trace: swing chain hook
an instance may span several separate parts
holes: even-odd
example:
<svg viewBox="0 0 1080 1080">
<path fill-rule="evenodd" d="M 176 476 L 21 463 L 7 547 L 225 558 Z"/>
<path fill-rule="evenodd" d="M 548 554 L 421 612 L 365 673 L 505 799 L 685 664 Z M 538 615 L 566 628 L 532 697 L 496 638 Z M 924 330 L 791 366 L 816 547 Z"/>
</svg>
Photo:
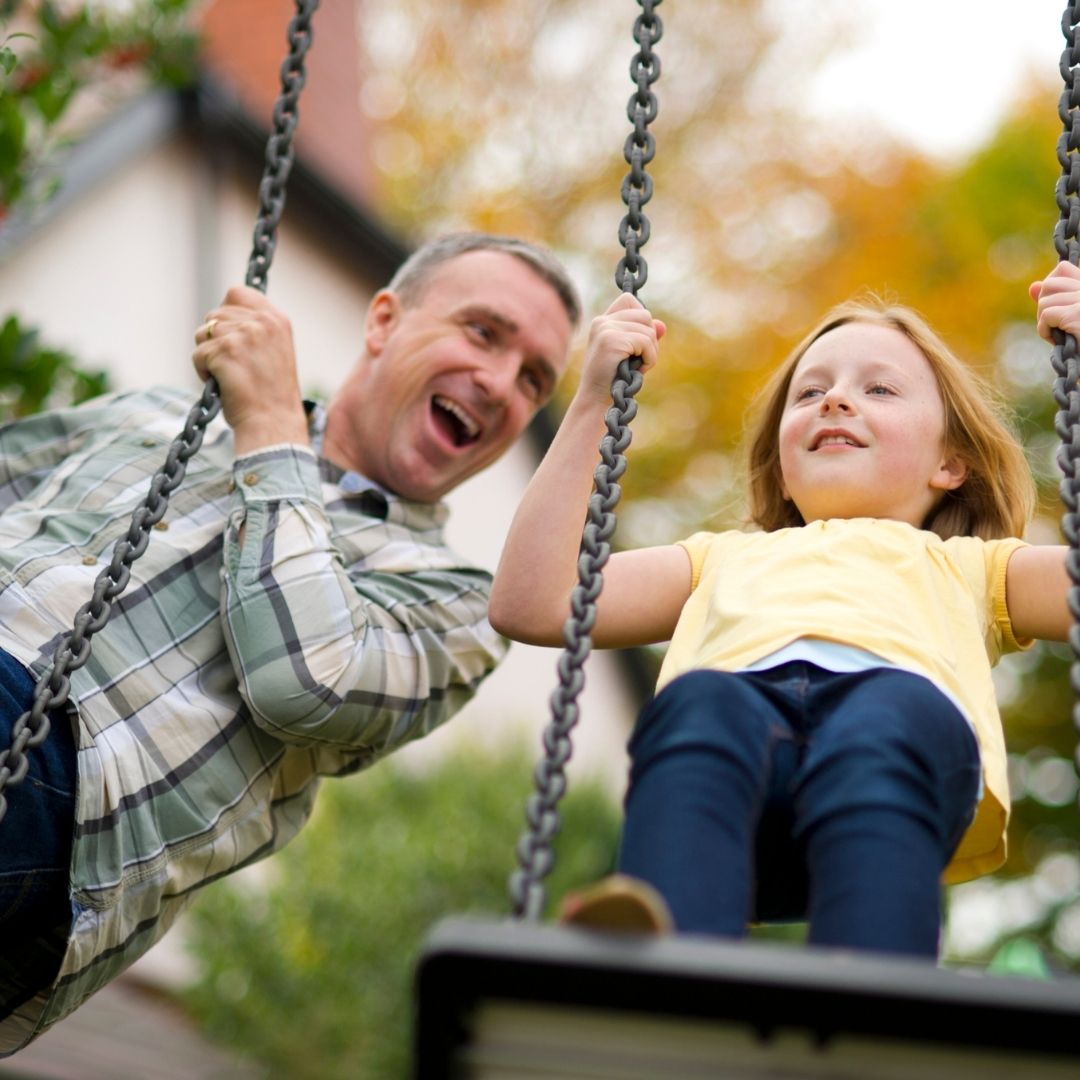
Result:
<svg viewBox="0 0 1080 1080">
<path fill-rule="evenodd" d="M 1080 734 L 1080 466 L 1080 360 L 1076 338 L 1071 334 L 1055 329 L 1051 361 L 1054 372 L 1053 395 L 1059 410 L 1055 416 L 1055 430 L 1061 441 L 1056 460 L 1063 475 L 1058 489 L 1064 508 L 1061 527 L 1069 546 L 1065 565 L 1071 581 L 1067 599 L 1074 622 L 1067 637 L 1074 656 L 1070 671 L 1070 682 L 1076 697 L 1072 714 L 1074 727 Z M 1063 13 L 1061 26 L 1066 43 L 1060 62 L 1060 71 L 1064 84 L 1058 109 L 1063 128 L 1057 144 L 1057 157 L 1062 169 L 1055 192 L 1060 218 L 1054 230 L 1054 242 L 1058 258 L 1080 266 L 1080 89 L 1080 43 L 1077 32 L 1080 21 L 1080 3 L 1070 2 Z M 1073 762 L 1080 772 L 1080 750 L 1079 746 Z"/>
<path fill-rule="evenodd" d="M 49 714 L 67 704 L 70 688 L 68 673 L 85 666 L 91 655 L 91 637 L 108 623 L 116 598 L 126 589 L 131 577 L 131 565 L 147 549 L 151 529 L 164 517 L 171 494 L 183 481 L 187 462 L 201 447 L 207 426 L 221 410 L 218 383 L 211 377 L 204 385 L 200 399 L 191 407 L 182 430 L 171 444 L 164 464 L 152 477 L 148 491 L 134 511 L 126 533 L 115 543 L 109 564 L 95 580 L 91 599 L 76 612 L 72 629 L 64 635 L 35 686 L 31 707 L 13 723 L 11 746 L 0 752 L 0 823 L 4 818 L 8 805 L 5 790 L 24 781 L 30 763 L 25 751 L 43 743 L 50 730 Z M 276 231 L 284 207 L 285 186 L 293 161 L 292 139 L 298 118 L 297 100 L 304 83 L 304 60 L 311 43 L 310 20 L 320 0 L 296 0 L 296 13 L 287 30 L 289 52 L 281 68 L 281 91 L 273 111 L 274 130 L 267 143 L 265 172 L 259 188 L 260 204 L 246 283 L 265 292 L 267 275 L 276 245 Z"/>
<path fill-rule="evenodd" d="M 557 664 L 558 684 L 550 699 L 551 719 L 543 735 L 544 755 L 534 770 L 535 790 L 526 803 L 527 828 L 517 844 L 518 869 L 511 875 L 509 885 L 513 918 L 538 921 L 547 902 L 543 881 L 554 865 L 553 841 L 559 826 L 558 803 L 567 789 L 565 767 L 572 753 L 571 733 L 579 718 L 578 698 L 584 685 L 584 664 L 592 649 L 591 631 L 596 621 L 596 601 L 602 589 L 602 570 L 609 557 L 616 524 L 614 510 L 622 494 L 618 482 L 627 468 L 625 452 L 631 440 L 630 424 L 638 407 L 633 399 L 643 383 L 638 360 L 623 359 L 612 383 L 613 403 L 605 415 L 606 432 L 599 447 L 601 461 L 597 466 L 578 558 L 578 582 L 570 596 L 571 613 L 563 628 L 564 649 Z M 643 11 L 634 23 L 634 38 L 640 47 L 631 64 L 630 75 L 637 88 L 628 103 L 628 116 L 634 128 L 624 144 L 624 157 L 632 169 L 622 183 L 621 196 L 628 209 L 619 227 L 619 240 L 625 249 L 614 276 L 619 289 L 636 295 L 647 279 L 647 264 L 640 251 L 650 236 L 649 222 L 642 209 L 652 196 L 653 184 L 645 169 L 655 155 L 655 141 L 647 126 L 657 117 L 658 102 L 650 87 L 660 76 L 660 61 L 651 48 L 662 36 L 662 23 L 654 10 L 663 0 L 637 0 Z"/>
</svg>

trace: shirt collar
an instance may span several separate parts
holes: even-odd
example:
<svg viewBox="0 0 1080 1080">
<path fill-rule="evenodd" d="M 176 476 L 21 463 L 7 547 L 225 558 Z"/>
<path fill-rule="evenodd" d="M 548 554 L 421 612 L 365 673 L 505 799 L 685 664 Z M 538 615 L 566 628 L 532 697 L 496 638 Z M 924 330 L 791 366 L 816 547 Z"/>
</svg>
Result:
<svg viewBox="0 0 1080 1080">
<path fill-rule="evenodd" d="M 312 449 L 319 459 L 320 475 L 323 481 L 336 485 L 343 497 L 360 499 L 365 512 L 417 529 L 441 528 L 449 517 L 449 511 L 445 502 L 427 503 L 404 498 L 378 484 L 357 471 L 344 469 L 323 457 L 322 452 L 327 420 L 327 409 L 321 401 L 305 400 L 303 404 L 308 418 L 308 426 Z"/>
</svg>

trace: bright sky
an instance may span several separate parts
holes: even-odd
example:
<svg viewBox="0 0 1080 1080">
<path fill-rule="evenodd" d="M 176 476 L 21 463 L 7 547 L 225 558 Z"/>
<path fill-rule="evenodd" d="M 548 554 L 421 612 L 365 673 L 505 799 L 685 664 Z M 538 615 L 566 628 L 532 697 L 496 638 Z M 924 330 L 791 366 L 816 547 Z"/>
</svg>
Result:
<svg viewBox="0 0 1080 1080">
<path fill-rule="evenodd" d="M 863 114 L 870 111 L 892 130 L 930 153 L 945 155 L 969 151 L 985 138 L 1031 71 L 1045 72 L 1056 88 L 1061 88 L 1058 63 L 1066 42 L 1060 30 L 1065 0 L 980 0 L 976 4 L 959 0 L 849 0 L 849 9 L 867 24 L 864 43 L 827 65 L 808 96 L 814 111 Z"/>
</svg>

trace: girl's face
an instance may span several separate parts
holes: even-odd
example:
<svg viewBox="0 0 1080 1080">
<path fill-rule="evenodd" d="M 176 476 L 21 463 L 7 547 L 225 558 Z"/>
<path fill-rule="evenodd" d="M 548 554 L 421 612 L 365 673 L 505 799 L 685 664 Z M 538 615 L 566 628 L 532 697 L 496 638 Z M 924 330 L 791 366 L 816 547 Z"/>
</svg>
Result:
<svg viewBox="0 0 1080 1080">
<path fill-rule="evenodd" d="M 918 528 L 945 491 L 959 487 L 968 469 L 944 445 L 945 412 L 936 378 L 923 352 L 900 330 L 871 323 L 853 322 L 839 326 L 818 338 L 800 359 L 793 374 L 779 428 L 779 451 L 785 498 L 792 500 L 806 522 L 832 518 L 871 517 L 905 521 Z"/>
</svg>

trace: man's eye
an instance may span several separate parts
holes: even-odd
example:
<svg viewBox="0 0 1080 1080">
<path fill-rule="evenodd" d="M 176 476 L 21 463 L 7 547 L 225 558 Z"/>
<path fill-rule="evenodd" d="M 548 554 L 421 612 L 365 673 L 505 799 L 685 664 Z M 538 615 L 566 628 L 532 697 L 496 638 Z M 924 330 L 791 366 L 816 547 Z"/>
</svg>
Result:
<svg viewBox="0 0 1080 1080">
<path fill-rule="evenodd" d="M 540 399 L 545 394 L 545 382 L 541 376 L 533 372 L 527 371 L 522 372 L 522 379 L 526 386 L 528 395 L 534 400 Z"/>
<path fill-rule="evenodd" d="M 479 339 L 486 342 L 493 340 L 494 335 L 490 327 L 483 323 L 472 322 L 465 324 L 468 332 Z"/>
</svg>

